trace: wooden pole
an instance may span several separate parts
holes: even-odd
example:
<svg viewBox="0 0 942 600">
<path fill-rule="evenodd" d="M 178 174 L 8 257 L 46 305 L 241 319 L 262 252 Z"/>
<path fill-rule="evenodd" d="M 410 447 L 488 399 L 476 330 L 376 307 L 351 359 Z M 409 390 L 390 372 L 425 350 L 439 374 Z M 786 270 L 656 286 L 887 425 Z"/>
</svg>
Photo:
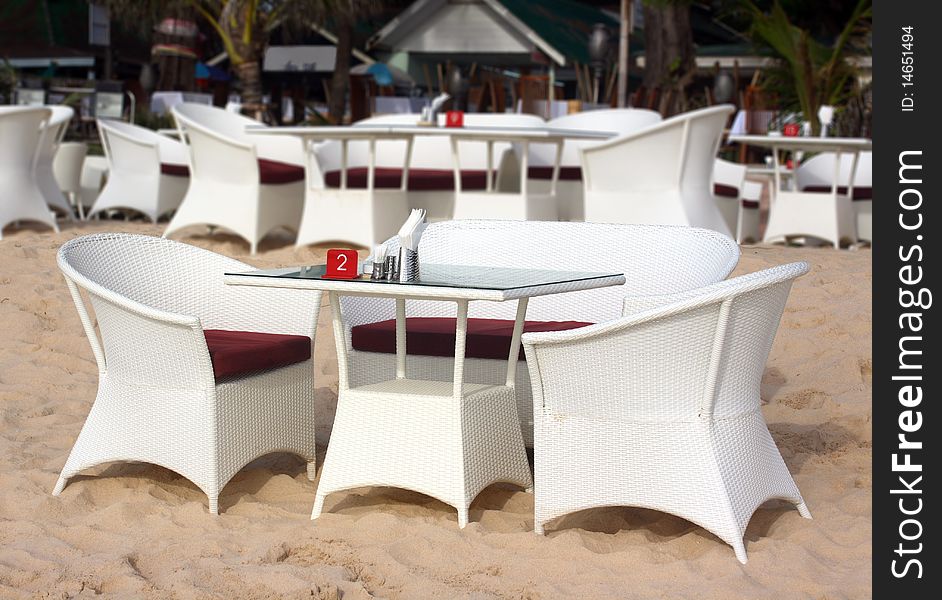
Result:
<svg viewBox="0 0 942 600">
<path fill-rule="evenodd" d="M 632 26 L 631 19 L 631 0 L 621 0 L 620 7 L 620 32 L 619 41 L 617 107 L 623 108 L 627 106 L 628 90 L 629 62 L 629 43 L 630 31 Z"/>
</svg>

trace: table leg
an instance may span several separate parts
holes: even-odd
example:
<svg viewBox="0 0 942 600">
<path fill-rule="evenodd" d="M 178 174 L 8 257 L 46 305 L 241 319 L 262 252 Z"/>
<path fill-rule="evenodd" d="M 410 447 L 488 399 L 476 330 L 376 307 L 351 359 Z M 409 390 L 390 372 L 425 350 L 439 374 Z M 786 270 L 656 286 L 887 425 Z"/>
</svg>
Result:
<svg viewBox="0 0 942 600">
<path fill-rule="evenodd" d="M 486 145 L 487 152 L 486 157 L 486 191 L 490 193 L 493 189 L 493 140 L 487 140 Z"/>
<path fill-rule="evenodd" d="M 340 189 L 345 190 L 347 186 L 348 140 L 344 138 L 341 142 L 341 176 Z"/>
<path fill-rule="evenodd" d="M 410 136 L 406 142 L 406 148 L 400 188 L 402 192 L 406 192 L 408 188 L 409 169 L 410 169 L 414 138 Z"/>
<path fill-rule="evenodd" d="M 515 388 L 515 376 L 521 340 L 528 303 L 528 298 L 524 297 L 518 301 L 514 327 L 512 335 L 508 363 L 506 381 L 506 387 Z"/>
<path fill-rule="evenodd" d="M 454 173 L 454 185 L 456 198 L 461 192 L 461 174 L 458 141 L 455 136 L 449 136 L 452 154 Z"/>
<path fill-rule="evenodd" d="M 556 143 L 556 150 L 554 166 L 552 175 L 550 192 L 551 196 L 556 197 L 557 185 L 559 177 L 564 144 L 564 140 L 558 140 Z"/>
<path fill-rule="evenodd" d="M 340 302 L 340 295 L 336 292 L 327 292 L 332 311 L 333 334 L 334 334 L 338 365 L 338 383 L 340 392 L 349 389 L 349 378 L 347 349 L 342 317 Z"/>
<path fill-rule="evenodd" d="M 466 299 L 457 300 L 456 336 L 454 374 L 454 387 L 453 392 L 455 399 L 461 399 L 463 392 L 463 374 L 466 345 L 468 302 Z"/>
<path fill-rule="evenodd" d="M 406 328 L 405 299 L 401 298 L 396 298 L 396 353 L 397 379 L 406 379 L 406 357 L 407 353 L 406 340 Z"/>
<path fill-rule="evenodd" d="M 376 145 L 377 141 L 374 137 L 369 140 L 369 158 L 367 178 L 367 182 L 366 186 L 368 190 L 373 190 L 374 187 L 376 154 Z"/>
<path fill-rule="evenodd" d="M 528 167 L 529 165 L 529 141 L 525 140 L 522 143 L 521 168 L 521 181 L 520 192 L 522 197 L 526 198 L 527 194 Z"/>
</svg>

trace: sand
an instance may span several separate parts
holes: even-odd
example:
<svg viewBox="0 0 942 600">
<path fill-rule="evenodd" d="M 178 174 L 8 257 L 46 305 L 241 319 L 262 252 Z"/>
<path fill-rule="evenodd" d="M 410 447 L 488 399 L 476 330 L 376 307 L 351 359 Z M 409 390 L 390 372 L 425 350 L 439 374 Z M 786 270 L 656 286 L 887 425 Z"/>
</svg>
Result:
<svg viewBox="0 0 942 600">
<path fill-rule="evenodd" d="M 629 508 L 596 509 L 562 518 L 542 538 L 532 533 L 532 495 L 511 488 L 489 487 L 471 506 L 471 525 L 459 531 L 455 510 L 426 496 L 402 490 L 366 489 L 329 496 L 325 514 L 314 524 L 309 519 L 316 484 L 307 480 L 302 460 L 285 454 L 266 457 L 244 468 L 221 493 L 219 517 L 208 514 L 206 497 L 194 485 L 171 471 L 146 464 L 108 464 L 73 479 L 59 498 L 50 495 L 58 474 L 90 408 L 97 386 L 96 365 L 54 257 L 59 245 L 77 235 L 110 229 L 158 235 L 163 226 L 115 221 L 65 227 L 60 235 L 41 229 L 6 229 L 0 245 L 0 597 L 59 598 L 105 595 L 140 598 L 733 598 L 866 598 L 871 596 L 871 251 L 745 246 L 737 274 L 796 260 L 809 260 L 813 270 L 795 284 L 767 365 L 762 388 L 763 411 L 786 462 L 815 518 L 809 522 L 783 503 L 769 503 L 755 514 L 745 535 L 749 564 L 738 563 L 731 548 L 694 524 L 659 512 Z M 223 235 L 189 237 L 184 240 L 265 267 L 318 262 L 324 250 L 294 250 L 287 240 L 267 240 L 256 257 L 247 257 L 247 244 Z M 338 387 L 328 308 L 321 315 L 315 355 L 319 444 L 328 440 Z"/>
</svg>

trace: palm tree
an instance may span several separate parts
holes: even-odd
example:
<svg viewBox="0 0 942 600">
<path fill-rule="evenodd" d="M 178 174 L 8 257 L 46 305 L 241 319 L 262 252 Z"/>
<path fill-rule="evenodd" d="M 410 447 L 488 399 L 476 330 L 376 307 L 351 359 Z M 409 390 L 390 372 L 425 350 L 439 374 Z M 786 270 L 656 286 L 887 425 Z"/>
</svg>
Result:
<svg viewBox="0 0 942 600">
<path fill-rule="evenodd" d="M 356 17 L 372 9 L 373 0 L 102 0 L 116 19 L 133 24 L 152 23 L 158 13 L 164 14 L 173 9 L 182 7 L 190 9 L 208 23 L 223 44 L 232 68 L 242 85 L 243 103 L 247 110 L 258 112 L 262 107 L 261 62 L 272 30 L 281 26 L 305 26 L 322 22 L 329 16 L 336 16 L 342 29 L 349 26 L 350 36 L 339 35 L 336 71 L 344 71 L 337 80 L 332 96 L 345 97 L 352 42 L 352 23 Z"/>
<path fill-rule="evenodd" d="M 793 102 L 800 108 L 806 121 L 810 123 L 813 135 L 820 135 L 818 112 L 821 105 L 840 105 L 847 98 L 856 70 L 847 62 L 847 50 L 856 39 L 864 37 L 871 30 L 872 0 L 859 0 L 832 46 L 827 45 L 814 39 L 808 30 L 794 25 L 786 14 L 780 3 L 776 0 L 767 14 L 749 0 L 743 0 L 743 4 L 752 18 L 751 30 L 757 41 L 772 52 L 779 59 L 780 67 L 771 71 L 767 80 L 777 86 L 785 106 Z"/>
</svg>

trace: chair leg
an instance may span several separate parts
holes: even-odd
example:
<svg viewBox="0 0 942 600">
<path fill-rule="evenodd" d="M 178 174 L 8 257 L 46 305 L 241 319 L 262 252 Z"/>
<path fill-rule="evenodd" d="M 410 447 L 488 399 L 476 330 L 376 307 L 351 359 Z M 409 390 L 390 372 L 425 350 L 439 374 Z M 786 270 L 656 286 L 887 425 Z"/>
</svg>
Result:
<svg viewBox="0 0 942 600">
<path fill-rule="evenodd" d="M 803 518 L 809 519 L 813 519 L 812 515 L 804 502 L 801 502 L 796 505 L 796 507 Z"/>
<path fill-rule="evenodd" d="M 68 479 L 61 475 L 60 475 L 58 479 L 52 494 L 55 496 L 59 496 L 68 482 Z"/>
<path fill-rule="evenodd" d="M 748 560 L 745 548 L 742 540 L 737 540 L 733 545 L 736 556 L 740 563 L 747 564 Z"/>
<path fill-rule="evenodd" d="M 543 523 L 536 520 L 534 520 L 534 533 L 538 535 L 545 535 Z"/>
<path fill-rule="evenodd" d="M 214 515 L 218 515 L 218 495 L 208 495 L 209 505 L 209 512 Z"/>
<path fill-rule="evenodd" d="M 307 466 L 307 475 L 309 480 L 313 482 L 316 478 L 316 472 L 317 464 L 316 459 L 314 460 L 308 461 Z"/>
<path fill-rule="evenodd" d="M 320 516 L 322 512 L 325 499 L 325 495 L 320 494 L 318 493 L 315 498 L 315 500 L 311 516 L 311 520 L 315 520 Z"/>
<path fill-rule="evenodd" d="M 459 528 L 462 529 L 466 527 L 469 521 L 469 514 L 468 507 L 464 506 L 457 507 L 458 515 L 458 520 Z"/>
</svg>

